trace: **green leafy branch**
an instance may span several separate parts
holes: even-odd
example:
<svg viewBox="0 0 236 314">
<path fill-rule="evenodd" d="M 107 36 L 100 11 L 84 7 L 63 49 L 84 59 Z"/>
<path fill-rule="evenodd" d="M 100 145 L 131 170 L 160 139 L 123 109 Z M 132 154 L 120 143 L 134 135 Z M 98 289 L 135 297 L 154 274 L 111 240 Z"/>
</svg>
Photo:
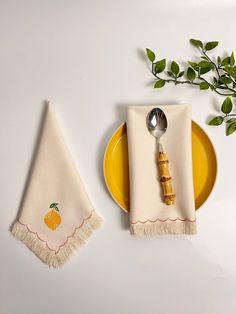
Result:
<svg viewBox="0 0 236 314">
<path fill-rule="evenodd" d="M 146 50 L 147 56 L 151 64 L 151 71 L 155 79 L 154 88 L 160 88 L 164 87 L 166 83 L 171 83 L 175 85 L 184 84 L 197 86 L 201 90 L 205 90 L 209 89 L 218 94 L 227 97 L 222 105 L 221 110 L 224 115 L 216 117 L 207 123 L 210 125 L 219 125 L 226 121 L 227 126 L 226 130 L 226 134 L 229 135 L 236 131 L 236 119 L 231 117 L 236 115 L 231 113 L 233 107 L 230 97 L 236 97 L 236 69 L 234 53 L 232 52 L 230 56 L 222 58 L 219 56 L 215 59 L 210 57 L 208 54 L 209 51 L 217 47 L 219 42 L 215 41 L 208 42 L 204 44 L 200 40 L 190 39 L 191 44 L 195 46 L 200 52 L 200 59 L 198 62 L 190 61 L 187 62 L 188 66 L 187 69 L 180 69 L 179 65 L 176 61 L 172 61 L 168 67 L 167 64 L 166 59 L 156 60 L 156 56 L 154 52 L 147 48 Z"/>
<path fill-rule="evenodd" d="M 213 119 L 208 122 L 208 124 L 214 126 L 218 126 L 225 122 L 227 126 L 226 129 L 226 135 L 229 135 L 236 131 L 236 114 L 231 114 L 233 106 L 231 99 L 228 96 L 224 101 L 221 107 L 221 111 L 223 114 L 224 115 L 214 117 Z"/>
</svg>

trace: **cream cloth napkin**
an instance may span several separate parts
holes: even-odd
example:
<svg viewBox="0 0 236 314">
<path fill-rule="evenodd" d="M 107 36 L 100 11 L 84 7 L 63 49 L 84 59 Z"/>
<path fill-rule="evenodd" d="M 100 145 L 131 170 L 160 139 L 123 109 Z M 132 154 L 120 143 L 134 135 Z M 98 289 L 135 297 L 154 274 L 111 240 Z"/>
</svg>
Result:
<svg viewBox="0 0 236 314">
<path fill-rule="evenodd" d="M 13 226 L 12 233 L 21 240 L 44 262 L 50 266 L 59 267 L 65 263 L 75 250 L 79 249 L 83 243 L 87 240 L 94 230 L 99 227 L 102 221 L 101 217 L 96 213 L 89 199 L 73 161 L 65 143 L 60 130 L 53 109 L 49 103 L 47 110 L 41 135 L 39 144 L 23 202 L 19 217 Z"/>
<path fill-rule="evenodd" d="M 159 171 L 157 161 L 156 142 L 154 137 L 150 134 L 146 126 L 146 118 L 149 112 L 156 107 L 150 106 L 131 106 L 127 108 L 127 125 L 130 179 L 130 226 L 131 234 L 137 236 L 163 234 L 196 234 L 196 224 L 194 194 L 193 184 L 192 163 L 191 134 L 191 105 L 164 105 L 162 106 L 155 106 L 162 109 L 167 117 L 168 123 L 168 127 L 166 132 L 161 139 L 163 146 L 164 152 L 166 152 L 169 160 L 169 165 L 173 188 L 176 196 L 175 205 L 166 205 L 163 201 L 163 194 L 159 176 Z"/>
</svg>

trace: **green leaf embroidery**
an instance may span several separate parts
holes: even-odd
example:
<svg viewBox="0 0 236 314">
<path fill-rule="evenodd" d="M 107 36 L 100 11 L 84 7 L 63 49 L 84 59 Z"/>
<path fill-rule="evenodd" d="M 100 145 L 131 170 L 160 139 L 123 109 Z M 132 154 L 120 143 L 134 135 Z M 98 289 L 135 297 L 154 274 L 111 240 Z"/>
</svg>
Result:
<svg viewBox="0 0 236 314">
<path fill-rule="evenodd" d="M 165 81 L 163 80 L 159 80 L 155 83 L 154 88 L 161 88 L 165 85 Z"/>
<path fill-rule="evenodd" d="M 213 49 L 220 43 L 217 41 L 213 41 L 211 42 L 207 42 L 205 46 L 205 50 L 208 51 Z"/>
<path fill-rule="evenodd" d="M 172 61 L 171 66 L 171 71 L 177 76 L 179 72 L 179 65 L 174 61 Z"/>
<path fill-rule="evenodd" d="M 208 122 L 208 125 L 215 126 L 221 125 L 223 122 L 223 117 L 222 116 L 218 116 L 214 118 Z"/>
<path fill-rule="evenodd" d="M 58 204 L 59 203 L 51 203 L 50 208 L 56 208 Z"/>
<path fill-rule="evenodd" d="M 155 58 L 155 53 L 151 50 L 148 48 L 146 48 L 146 51 L 148 59 L 152 62 L 154 62 Z"/>
<path fill-rule="evenodd" d="M 234 122 L 230 124 L 229 125 L 226 130 L 226 134 L 227 136 L 232 134 L 232 133 L 236 131 L 236 122 Z"/>
<path fill-rule="evenodd" d="M 221 110 L 223 113 L 228 114 L 232 111 L 232 102 L 230 98 L 231 97 L 227 97 L 224 101 L 222 105 Z"/>
</svg>

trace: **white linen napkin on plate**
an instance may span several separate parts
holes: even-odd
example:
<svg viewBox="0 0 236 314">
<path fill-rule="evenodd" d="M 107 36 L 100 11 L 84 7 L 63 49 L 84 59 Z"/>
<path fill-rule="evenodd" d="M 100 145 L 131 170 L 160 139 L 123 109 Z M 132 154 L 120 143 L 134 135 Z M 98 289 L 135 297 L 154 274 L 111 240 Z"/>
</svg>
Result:
<svg viewBox="0 0 236 314">
<path fill-rule="evenodd" d="M 169 105 L 155 106 L 162 109 L 166 115 L 168 123 L 168 127 L 166 132 L 161 139 L 164 150 L 167 154 L 169 161 L 169 165 L 173 188 L 176 196 L 175 205 L 166 205 L 163 201 L 163 193 L 160 181 L 157 159 L 156 140 L 149 132 L 146 125 L 146 118 L 149 112 L 156 107 L 152 106 L 129 106 L 127 109 L 127 125 L 130 181 L 130 228 L 131 234 L 137 236 L 163 234 L 196 234 L 196 222 L 193 181 L 192 160 L 191 133 L 191 105 L 183 105 Z"/>
<path fill-rule="evenodd" d="M 65 263 L 75 250 L 80 248 L 83 243 L 87 240 L 94 230 L 101 225 L 102 219 L 95 211 L 89 199 L 63 138 L 53 110 L 50 104 L 48 106 L 40 139 L 30 178 L 23 201 L 19 217 L 13 226 L 12 233 L 24 243 L 44 262 L 53 267 L 59 267 Z"/>
</svg>

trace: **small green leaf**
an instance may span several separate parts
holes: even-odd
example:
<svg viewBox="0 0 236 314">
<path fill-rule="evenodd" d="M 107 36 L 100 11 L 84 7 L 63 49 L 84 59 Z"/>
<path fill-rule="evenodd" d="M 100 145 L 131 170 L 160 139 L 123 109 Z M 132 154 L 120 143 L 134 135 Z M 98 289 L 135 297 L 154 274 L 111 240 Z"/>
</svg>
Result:
<svg viewBox="0 0 236 314">
<path fill-rule="evenodd" d="M 230 59 L 232 58 L 229 57 L 227 57 L 223 59 L 221 64 L 222 66 L 226 66 L 230 65 Z"/>
<path fill-rule="evenodd" d="M 231 78 L 226 76 L 223 76 L 219 78 L 219 81 L 225 84 L 229 84 L 232 83 L 232 79 Z"/>
<path fill-rule="evenodd" d="M 199 57 L 204 60 L 208 61 L 208 58 L 204 56 Z"/>
<path fill-rule="evenodd" d="M 208 122 L 208 125 L 215 126 L 221 125 L 223 122 L 223 117 L 222 116 L 218 116 L 214 118 Z"/>
<path fill-rule="evenodd" d="M 167 73 L 170 77 L 174 78 L 175 77 L 173 73 L 171 71 L 167 71 Z"/>
<path fill-rule="evenodd" d="M 236 122 L 234 122 L 230 124 L 229 125 L 227 128 L 226 133 L 227 136 L 232 134 L 232 133 L 236 131 Z"/>
<path fill-rule="evenodd" d="M 213 49 L 220 43 L 217 41 L 213 41 L 211 42 L 207 42 L 205 46 L 205 50 L 208 51 Z"/>
<path fill-rule="evenodd" d="M 188 61 L 188 64 L 196 71 L 198 71 L 198 67 L 197 63 L 190 61 Z"/>
<path fill-rule="evenodd" d="M 192 81 L 196 78 L 196 74 L 194 70 L 190 67 L 187 69 L 187 78 L 191 81 Z"/>
<path fill-rule="evenodd" d="M 213 77 L 213 81 L 214 85 L 217 85 L 218 81 L 216 77 Z"/>
<path fill-rule="evenodd" d="M 219 82 L 220 84 L 219 83 L 219 88 L 222 89 L 227 90 L 228 88 L 228 87 L 221 85 L 223 84 Z"/>
<path fill-rule="evenodd" d="M 155 53 L 151 50 L 148 48 L 146 48 L 146 52 L 148 59 L 152 62 L 154 62 L 155 58 Z"/>
<path fill-rule="evenodd" d="M 199 74 L 204 74 L 212 70 L 212 67 L 211 66 L 209 67 L 200 68 L 199 72 L 201 73 Z"/>
<path fill-rule="evenodd" d="M 225 69 L 226 72 L 231 76 L 235 78 L 236 78 L 236 66 L 232 67 L 226 66 Z"/>
<path fill-rule="evenodd" d="M 226 124 L 231 123 L 236 121 L 236 118 L 231 118 L 225 122 L 228 123 Z"/>
<path fill-rule="evenodd" d="M 204 61 L 200 61 L 198 64 L 198 67 L 202 68 L 211 67 L 211 63 L 207 61 L 203 60 Z"/>
<path fill-rule="evenodd" d="M 222 61 L 219 55 L 217 58 L 217 62 L 220 67 Z"/>
<path fill-rule="evenodd" d="M 201 47 L 202 48 L 203 47 L 203 43 L 199 40 L 195 39 L 190 39 L 190 43 L 196 47 Z"/>
<path fill-rule="evenodd" d="M 51 203 L 50 208 L 55 208 L 58 204 L 59 203 Z"/>
<path fill-rule="evenodd" d="M 230 58 L 230 66 L 234 66 L 235 63 L 234 52 L 232 52 Z"/>
<path fill-rule="evenodd" d="M 205 90 L 209 88 L 209 84 L 206 82 L 201 82 L 199 86 L 200 88 L 200 90 Z"/>
<path fill-rule="evenodd" d="M 174 61 L 172 61 L 171 66 L 171 71 L 177 76 L 179 72 L 179 65 Z"/>
<path fill-rule="evenodd" d="M 161 88 L 165 85 L 165 81 L 163 80 L 159 80 L 155 83 L 154 88 Z"/>
<path fill-rule="evenodd" d="M 178 75 L 178 79 L 179 78 L 183 76 L 185 71 L 181 71 Z"/>
<path fill-rule="evenodd" d="M 221 111 L 226 114 L 229 114 L 232 110 L 232 106 L 233 108 L 232 102 L 230 98 L 231 97 L 227 97 L 224 101 L 221 107 Z"/>
<path fill-rule="evenodd" d="M 232 96 L 232 97 L 236 97 L 236 92 L 234 92 Z"/>
<path fill-rule="evenodd" d="M 199 69 L 200 67 L 200 74 L 204 74 L 214 69 L 214 67 L 210 62 L 203 60 L 204 61 L 200 61 L 198 64 Z"/>
<path fill-rule="evenodd" d="M 155 64 L 155 68 L 154 69 L 155 73 L 159 73 L 163 72 L 166 66 L 166 59 L 163 59 L 159 61 L 158 60 Z"/>
</svg>

